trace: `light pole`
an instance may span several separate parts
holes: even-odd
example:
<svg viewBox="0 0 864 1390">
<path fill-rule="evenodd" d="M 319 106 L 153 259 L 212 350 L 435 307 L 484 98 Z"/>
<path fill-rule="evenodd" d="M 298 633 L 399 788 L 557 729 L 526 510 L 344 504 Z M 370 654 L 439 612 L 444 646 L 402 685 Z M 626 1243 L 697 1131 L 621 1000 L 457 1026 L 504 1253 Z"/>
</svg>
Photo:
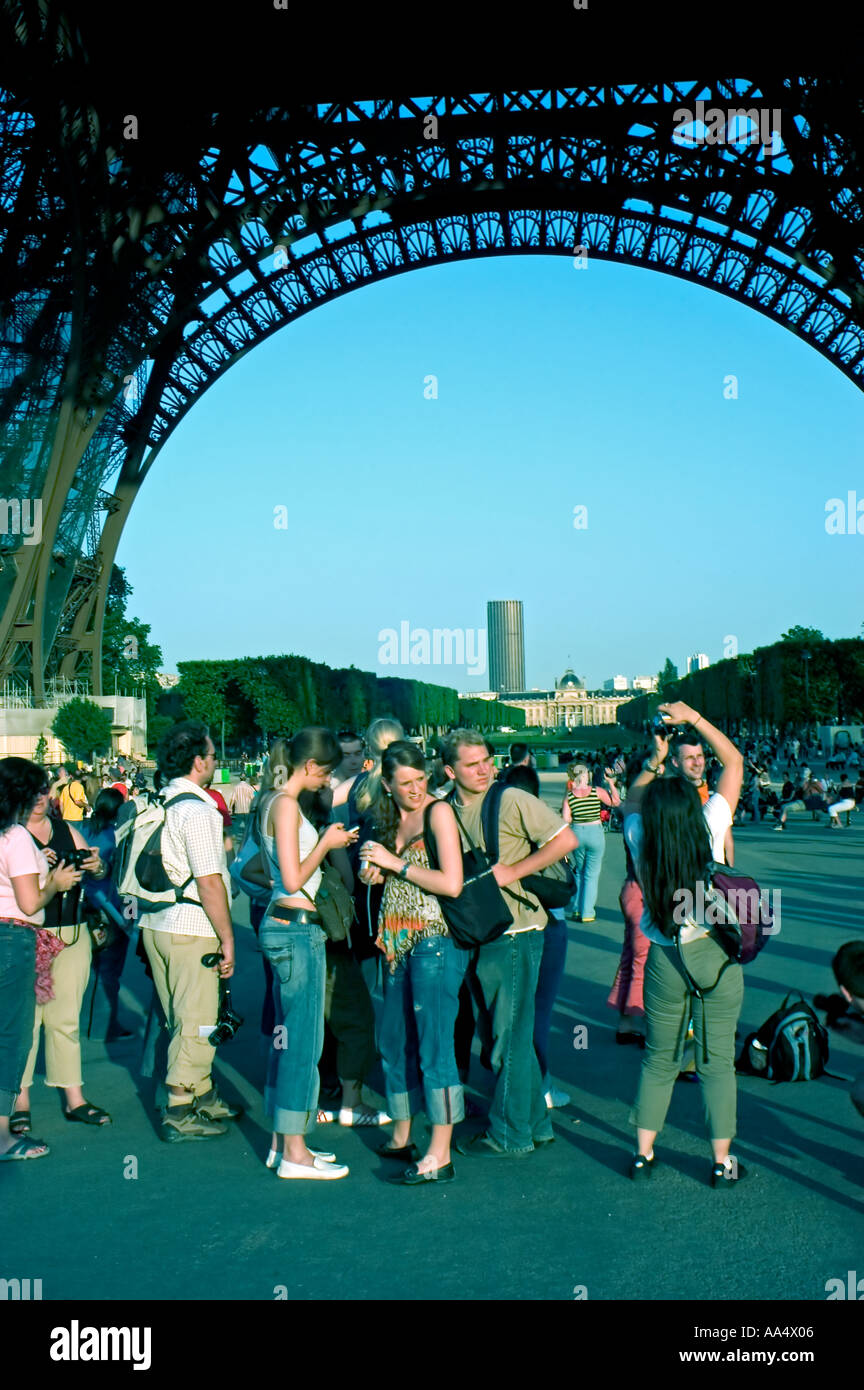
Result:
<svg viewBox="0 0 864 1390">
<path fill-rule="evenodd" d="M 805 702 L 805 719 L 809 729 L 810 717 L 809 684 L 809 665 L 811 658 L 811 653 L 807 650 L 803 650 L 801 654 L 804 672 Z"/>
<path fill-rule="evenodd" d="M 257 668 L 257 673 L 261 681 L 261 709 L 262 733 L 264 746 L 265 756 L 267 751 L 268 745 L 267 733 L 264 727 L 265 697 L 265 690 L 264 683 L 268 673 L 266 666 L 262 664 Z"/>
</svg>

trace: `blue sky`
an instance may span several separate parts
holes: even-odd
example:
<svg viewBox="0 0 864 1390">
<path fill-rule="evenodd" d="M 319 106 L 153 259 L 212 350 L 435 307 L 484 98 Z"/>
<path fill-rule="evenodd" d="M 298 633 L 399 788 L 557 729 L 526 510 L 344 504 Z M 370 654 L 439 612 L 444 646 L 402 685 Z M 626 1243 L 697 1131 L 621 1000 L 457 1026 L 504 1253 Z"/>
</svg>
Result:
<svg viewBox="0 0 864 1390">
<path fill-rule="evenodd" d="M 742 653 L 773 640 L 794 623 L 821 628 L 829 637 L 859 635 L 864 614 L 861 582 L 864 536 L 826 534 L 826 502 L 854 490 L 864 500 L 861 393 L 836 368 L 793 334 L 753 310 L 706 288 L 649 270 L 595 261 L 578 271 L 569 257 L 523 255 L 432 266 L 363 288 L 306 315 L 245 356 L 204 395 L 164 446 L 133 508 L 117 557 L 134 587 L 131 611 L 149 624 L 170 672 L 180 660 L 293 651 L 324 662 L 477 690 L 488 688 L 488 675 L 468 676 L 464 665 L 381 664 L 384 629 L 484 629 L 489 598 L 523 599 L 527 685 L 548 688 L 568 664 L 593 688 L 614 674 L 656 673 L 668 655 L 682 670 L 691 651 L 720 660 L 731 636 Z M 738 378 L 738 399 L 724 399 L 724 377 Z M 573 528 L 576 506 L 587 506 L 587 527 Z M 429 375 L 437 376 L 437 400 L 423 397 Z"/>
</svg>

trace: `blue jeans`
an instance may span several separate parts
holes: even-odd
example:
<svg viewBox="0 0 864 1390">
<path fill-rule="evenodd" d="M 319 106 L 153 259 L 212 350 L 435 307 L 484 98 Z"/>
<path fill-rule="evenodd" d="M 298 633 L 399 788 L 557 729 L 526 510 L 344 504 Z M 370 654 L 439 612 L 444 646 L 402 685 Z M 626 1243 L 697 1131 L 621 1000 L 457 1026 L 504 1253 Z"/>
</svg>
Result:
<svg viewBox="0 0 864 1390">
<path fill-rule="evenodd" d="M 459 993 L 468 963 L 469 953 L 456 947 L 448 935 L 420 939 L 394 972 L 384 969 L 384 999 L 379 1041 L 384 1071 L 388 1113 L 396 1120 L 409 1120 L 423 1105 L 431 1124 L 456 1124 L 464 1118 L 463 1090 L 455 1057 L 454 1029 L 459 1006 Z"/>
<path fill-rule="evenodd" d="M 11 1115 L 32 1042 L 35 1017 L 35 979 L 36 933 L 28 927 L 11 925 L 0 919 L 0 1114 L 4 1117 Z"/>
<path fill-rule="evenodd" d="M 570 910 L 584 917 L 593 917 L 595 912 L 600 873 L 605 847 L 605 832 L 602 823 L 574 824 L 573 828 L 579 841 L 579 847 L 570 855 L 576 881 L 576 890 L 570 904 Z"/>
<path fill-rule="evenodd" d="M 513 1150 L 532 1151 L 535 1139 L 543 1140 L 552 1137 L 552 1127 L 546 1105 L 543 1081 L 534 1046 L 535 999 L 544 943 L 544 931 L 533 930 L 512 935 L 504 935 L 479 949 L 476 970 L 486 1005 L 491 1014 L 493 1035 L 492 1068 L 496 1078 L 495 1092 L 489 1114 L 488 1132 L 501 1147 Z"/>
<path fill-rule="evenodd" d="M 564 921 L 550 913 L 548 922 L 543 932 L 543 950 L 535 998 L 534 1044 L 543 1079 L 544 1090 L 549 1090 L 548 1050 L 553 1010 L 564 973 L 567 947 L 567 927 Z"/>
<path fill-rule="evenodd" d="M 270 1047 L 264 1096 L 266 1114 L 273 1116 L 273 1129 L 277 1134 L 302 1135 L 316 1125 L 319 1088 L 318 1062 L 323 1049 L 326 970 L 326 935 L 317 923 L 279 922 L 268 916 L 264 918 L 259 931 L 259 942 L 274 974 L 273 996 L 277 1023 Z"/>
</svg>

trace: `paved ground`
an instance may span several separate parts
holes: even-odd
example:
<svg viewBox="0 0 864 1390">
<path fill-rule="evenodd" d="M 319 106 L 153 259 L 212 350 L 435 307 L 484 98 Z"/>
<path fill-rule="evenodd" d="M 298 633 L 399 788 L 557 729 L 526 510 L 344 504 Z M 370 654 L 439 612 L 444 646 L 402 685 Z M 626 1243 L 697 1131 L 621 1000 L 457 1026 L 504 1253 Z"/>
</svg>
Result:
<svg viewBox="0 0 864 1390">
<path fill-rule="evenodd" d="M 656 1149 L 665 1166 L 642 1188 L 624 1177 L 633 1141 L 628 1117 L 641 1054 L 614 1044 L 614 1015 L 605 1005 L 623 935 L 616 897 L 624 869 L 621 836 L 609 836 L 596 923 L 571 927 L 566 976 L 554 1020 L 552 1055 L 555 1077 L 572 1095 L 572 1105 L 556 1114 L 557 1143 L 523 1161 L 495 1163 L 456 1157 L 457 1181 L 445 1189 L 393 1189 L 374 1150 L 381 1132 L 321 1129 L 318 1136 L 352 1166 L 350 1178 L 334 1184 L 284 1184 L 262 1166 L 270 1135 L 261 1106 L 262 1063 L 257 1032 L 262 986 L 261 965 L 252 931 L 240 928 L 235 998 L 247 1026 L 220 1054 L 223 1090 L 242 1098 L 249 1111 L 224 1140 L 168 1148 L 157 1137 L 152 1085 L 136 1075 L 141 1043 L 85 1044 L 86 1094 L 113 1113 L 114 1125 L 98 1131 L 64 1123 L 52 1092 L 34 1091 L 35 1132 L 53 1145 L 47 1160 L 0 1168 L 5 1210 L 18 1210 L 19 1220 L 4 1223 L 0 1277 L 42 1278 L 44 1299 L 191 1298 L 272 1300 L 282 1285 L 291 1299 L 468 1298 L 572 1299 L 581 1285 L 590 1299 L 825 1299 L 825 1281 L 864 1268 L 862 1125 L 840 1081 L 777 1086 L 741 1079 L 737 1152 L 752 1174 L 736 1191 L 715 1193 L 706 1184 L 709 1157 L 698 1086 L 677 1086 L 667 1126 Z M 792 988 L 810 994 L 831 989 L 830 958 L 842 941 L 864 935 L 861 861 L 864 815 L 857 815 L 850 830 L 831 832 L 799 815 L 783 837 L 764 826 L 737 830 L 738 860 L 766 887 L 782 889 L 782 929 L 747 972 L 742 1031 L 759 1025 Z M 131 952 L 123 981 L 127 1013 L 142 1018 L 150 985 Z M 833 1069 L 848 1073 L 864 1059 L 839 1041 L 832 1052 Z M 588 1048 L 574 1049 L 574 1027 L 587 1025 Z M 485 1074 L 475 1060 L 472 1080 L 482 1092 Z M 241 897 L 236 920 L 247 920 Z"/>
</svg>

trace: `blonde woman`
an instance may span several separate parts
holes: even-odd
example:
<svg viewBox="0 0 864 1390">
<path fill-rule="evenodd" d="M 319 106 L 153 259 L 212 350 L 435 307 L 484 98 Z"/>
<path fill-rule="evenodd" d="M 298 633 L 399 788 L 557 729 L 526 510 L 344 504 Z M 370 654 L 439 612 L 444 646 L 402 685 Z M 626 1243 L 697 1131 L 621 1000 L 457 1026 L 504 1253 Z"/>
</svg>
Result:
<svg viewBox="0 0 864 1390">
<path fill-rule="evenodd" d="M 562 806 L 562 818 L 572 826 L 578 837 L 579 845 L 571 857 L 577 886 L 567 914 L 572 919 L 588 922 L 594 921 L 601 866 L 605 850 L 605 836 L 601 816 L 602 809 L 620 805 L 620 797 L 615 784 L 616 780 L 611 768 L 605 768 L 605 778 L 608 788 L 591 786 L 591 770 L 585 764 L 576 762 L 569 765 L 567 771 L 567 790 Z"/>
</svg>

